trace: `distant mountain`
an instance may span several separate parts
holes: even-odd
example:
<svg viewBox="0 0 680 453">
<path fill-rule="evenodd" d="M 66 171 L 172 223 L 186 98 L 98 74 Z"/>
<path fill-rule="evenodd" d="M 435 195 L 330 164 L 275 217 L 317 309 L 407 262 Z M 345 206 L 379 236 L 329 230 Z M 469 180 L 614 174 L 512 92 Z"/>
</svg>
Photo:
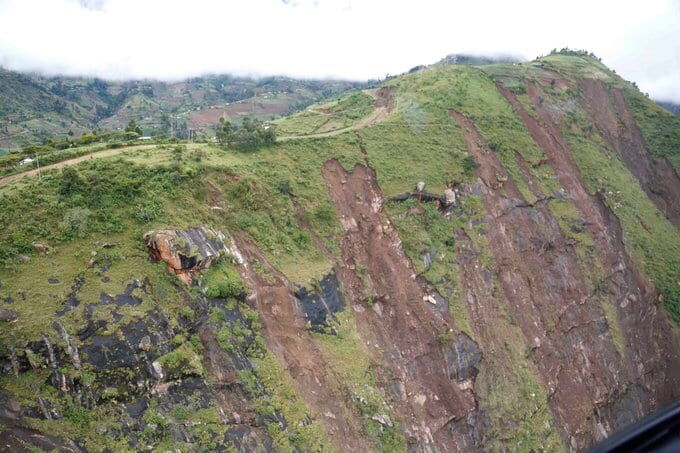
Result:
<svg viewBox="0 0 680 453">
<path fill-rule="evenodd" d="M 522 61 L 521 59 L 511 56 L 489 56 L 465 54 L 449 54 L 438 61 L 438 62 L 428 65 L 421 64 L 411 68 L 407 73 L 414 73 L 429 67 L 434 67 L 450 65 L 471 65 L 478 66 L 507 63 L 518 63 Z"/>
<path fill-rule="evenodd" d="M 163 133 L 184 137 L 189 128 L 202 130 L 217 122 L 223 115 L 238 122 L 238 118 L 247 115 L 268 119 L 298 110 L 314 102 L 340 94 L 348 90 L 364 87 L 361 83 L 342 81 L 299 80 L 284 77 L 271 77 L 259 79 L 240 78 L 227 75 L 210 75 L 172 83 L 147 80 L 125 81 L 106 81 L 94 78 L 54 77 L 20 73 L 0 68 L 0 148 L 10 148 L 44 141 L 50 138 L 64 137 L 70 132 L 76 135 L 96 129 L 120 129 L 133 119 L 140 125 L 146 135 Z"/>
<path fill-rule="evenodd" d="M 680 116 L 680 104 L 671 102 L 657 101 L 655 101 L 657 104 L 669 111 L 675 114 Z"/>
<path fill-rule="evenodd" d="M 446 56 L 434 65 L 486 65 L 504 63 L 517 63 L 521 61 L 519 58 L 507 55 L 495 56 L 474 55 L 468 54 L 451 54 Z"/>
</svg>

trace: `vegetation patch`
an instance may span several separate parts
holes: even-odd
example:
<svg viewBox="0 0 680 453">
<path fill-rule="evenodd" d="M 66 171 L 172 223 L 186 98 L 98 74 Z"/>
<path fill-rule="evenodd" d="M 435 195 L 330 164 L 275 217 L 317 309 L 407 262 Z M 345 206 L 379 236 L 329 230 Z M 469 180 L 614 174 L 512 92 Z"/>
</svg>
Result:
<svg viewBox="0 0 680 453">
<path fill-rule="evenodd" d="M 406 441 L 403 433 L 393 415 L 389 406 L 378 389 L 371 368 L 371 361 L 356 330 L 355 323 L 350 310 L 346 310 L 337 314 L 337 322 L 333 324 L 335 333 L 331 335 L 318 333 L 314 335 L 316 341 L 342 386 L 346 398 L 352 402 L 357 411 L 361 416 L 365 432 L 378 451 L 389 452 L 406 451 Z M 384 425 L 375 420 L 380 417 L 386 417 L 392 422 L 392 426 Z"/>
</svg>

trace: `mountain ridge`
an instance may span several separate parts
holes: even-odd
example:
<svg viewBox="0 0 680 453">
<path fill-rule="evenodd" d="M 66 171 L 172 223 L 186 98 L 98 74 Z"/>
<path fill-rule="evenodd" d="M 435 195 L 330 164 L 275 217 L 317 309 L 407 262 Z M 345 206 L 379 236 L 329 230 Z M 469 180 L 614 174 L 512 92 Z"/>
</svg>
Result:
<svg viewBox="0 0 680 453">
<path fill-rule="evenodd" d="M 193 449 L 251 451 L 469 451 L 473 450 L 580 451 L 680 396 L 680 237 L 678 230 L 680 119 L 653 102 L 590 55 L 557 53 L 528 63 L 434 66 L 386 80 L 373 97 L 360 91 L 273 122 L 296 137 L 246 151 L 215 143 L 154 143 L 115 150 L 115 155 L 80 161 L 0 185 L 0 222 L 7 226 L 0 237 L 0 396 L 8 408 L 0 417 L 8 442 L 21 452 L 24 444 L 83 450 Z"/>
<path fill-rule="evenodd" d="M 0 96 L 8 100 L 0 109 L 0 147 L 10 148 L 28 144 L 41 144 L 48 139 L 67 138 L 69 132 L 79 135 L 96 129 L 121 130 L 131 119 L 140 124 L 147 135 L 162 134 L 186 138 L 188 128 L 203 128 L 217 123 L 217 118 L 205 124 L 199 121 L 201 113 L 220 109 L 216 118 L 223 116 L 237 121 L 245 113 L 264 119 L 281 116 L 323 99 L 336 96 L 347 90 L 365 87 L 364 83 L 338 81 L 298 80 L 286 77 L 265 77 L 258 79 L 239 78 L 228 75 L 210 75 L 172 82 L 150 80 L 108 81 L 96 78 L 45 76 L 35 73 L 19 73 L 0 68 Z"/>
</svg>

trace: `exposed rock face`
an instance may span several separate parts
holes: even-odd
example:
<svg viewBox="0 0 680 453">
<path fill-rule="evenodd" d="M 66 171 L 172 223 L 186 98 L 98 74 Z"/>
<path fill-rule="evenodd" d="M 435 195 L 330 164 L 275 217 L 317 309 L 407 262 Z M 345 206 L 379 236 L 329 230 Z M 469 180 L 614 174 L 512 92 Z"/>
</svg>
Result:
<svg viewBox="0 0 680 453">
<path fill-rule="evenodd" d="M 322 330 L 329 325 L 330 321 L 334 320 L 334 314 L 343 310 L 345 306 L 345 302 L 335 273 L 330 273 L 318 282 L 318 286 L 309 290 L 303 287 L 296 291 L 295 294 L 301 305 L 307 319 L 313 330 Z"/>
<path fill-rule="evenodd" d="M 457 354 L 454 344 L 440 340 L 441 336 L 457 330 L 455 322 L 448 312 L 441 313 L 430 301 L 431 290 L 416 279 L 412 263 L 401 251 L 399 236 L 383 212 L 383 198 L 371 169 L 358 164 L 352 172 L 346 172 L 337 160 L 331 160 L 324 165 L 323 174 L 345 230 L 341 245 L 342 262 L 337 266 L 339 277 L 355 312 L 361 335 L 371 344 L 376 344 L 374 359 L 378 365 L 379 380 L 384 386 L 396 414 L 402 421 L 404 431 L 413 450 L 461 451 L 476 444 L 470 430 L 464 429 L 464 436 L 456 436 L 451 423 L 469 416 L 476 407 L 475 396 L 470 386 L 452 382 L 458 374 L 472 377 L 470 366 L 457 366 L 468 358 L 466 354 Z M 476 425 L 479 431 L 483 430 L 483 423 Z M 451 373 L 447 363 L 455 370 Z"/>
<path fill-rule="evenodd" d="M 622 92 L 616 88 L 608 88 L 603 81 L 595 79 L 581 79 L 578 84 L 584 93 L 582 102 L 585 110 L 590 116 L 594 125 L 598 128 L 608 143 L 619 155 L 629 169 L 635 176 L 650 199 L 676 226 L 680 228 L 680 179 L 666 158 L 652 158 L 647 151 L 644 139 L 627 106 Z"/>
<path fill-rule="evenodd" d="M 354 416 L 349 403 L 341 392 L 342 386 L 331 372 L 324 357 L 307 329 L 307 319 L 302 304 L 295 296 L 294 289 L 285 276 L 272 266 L 258 249 L 244 238 L 236 236 L 236 242 L 246 261 L 239 267 L 242 276 L 253 292 L 254 301 L 263 321 L 267 346 L 286 366 L 293 380 L 298 395 L 308 404 L 314 415 L 324 426 L 334 447 L 339 451 L 370 451 L 368 440 L 361 434 L 361 428 L 358 421 Z M 264 266 L 267 275 L 254 271 L 250 265 L 254 260 Z M 336 291 L 331 286 L 326 287 L 328 295 Z"/>
<path fill-rule="evenodd" d="M 238 255 L 234 255 L 225 243 L 227 239 L 225 235 L 220 232 L 208 228 L 202 227 L 184 231 L 172 230 L 152 231 L 145 234 L 144 238 L 153 259 L 165 262 L 168 266 L 168 271 L 175 274 L 186 284 L 191 284 L 195 276 L 210 267 L 212 263 L 222 256 L 228 254 L 234 256 L 239 260 Z"/>
<path fill-rule="evenodd" d="M 500 86 L 500 91 L 523 121 L 532 137 L 546 154 L 558 180 L 587 222 L 585 227 L 594 240 L 600 265 L 608 278 L 602 282 L 610 291 L 610 303 L 617 308 L 622 330 L 635 333 L 636 340 L 625 343 L 624 361 L 614 346 L 609 329 L 599 328 L 603 313 L 596 299 L 597 291 L 588 291 L 587 273 L 558 228 L 552 215 L 545 207 L 534 209 L 513 209 L 502 221 L 514 224 L 512 231 L 497 222 L 491 222 L 489 241 L 497 262 L 502 263 L 501 279 L 507 299 L 522 309 L 516 314 L 528 343 L 537 345 L 532 354 L 549 391 L 555 417 L 563 428 L 564 443 L 574 449 L 582 449 L 622 426 L 620 416 L 607 408 L 612 404 L 620 404 L 624 394 L 634 420 L 676 398 L 680 372 L 678 338 L 665 313 L 659 310 L 657 293 L 649 281 L 643 277 L 627 254 L 618 220 L 600 199 L 589 194 L 581 180 L 580 173 L 560 132 L 558 115 L 542 106 L 540 87 L 530 84 L 527 90 L 539 113 L 540 120 L 529 114 L 510 91 Z M 454 113 L 466 136 L 468 147 L 480 164 L 478 173 L 485 185 L 484 198 L 488 211 L 494 218 L 508 212 L 496 178 L 488 175 L 498 171 L 500 163 L 481 138 L 470 120 Z M 510 178 L 501 187 L 513 199 L 522 197 Z M 528 244 L 550 244 L 547 253 L 526 248 Z M 550 313 L 555 307 L 562 307 L 560 312 Z"/>
<path fill-rule="evenodd" d="M 640 270 L 649 263 L 637 257 L 639 242 L 627 213 L 603 195 L 588 159 L 607 156 L 632 184 L 655 220 L 674 232 L 680 215 L 680 185 L 664 159 L 652 159 L 621 93 L 597 80 L 555 79 L 545 67 L 536 78 L 513 79 L 512 91 L 482 79 L 503 115 L 485 116 L 485 107 L 471 110 L 464 76 L 457 102 L 423 105 L 423 110 L 449 116 L 444 135 L 435 135 L 439 122 L 413 134 L 414 145 L 436 136 L 442 152 L 456 155 L 438 175 L 429 157 L 430 173 L 393 175 L 382 159 L 400 154 L 378 155 L 382 129 L 353 132 L 347 140 L 347 156 L 332 149 L 311 164 L 297 160 L 310 187 L 293 193 L 266 193 L 276 205 L 260 206 L 258 230 L 234 230 L 232 237 L 209 228 L 151 231 L 143 236 L 152 257 L 189 286 L 220 257 L 228 256 L 211 275 L 204 294 L 158 275 L 158 265 L 135 253 L 140 237 L 120 233 L 115 243 L 97 240 L 94 246 L 65 257 L 71 248 L 53 238 L 54 252 L 16 264 L 30 281 L 19 285 L 0 270 L 0 333 L 0 381 L 0 451 L 26 451 L 31 447 L 72 451 L 173 449 L 191 451 L 390 451 L 425 453 L 483 451 L 580 451 L 680 396 L 680 331 L 669 319 L 653 281 Z M 243 175 L 205 172 L 210 197 L 197 214 L 214 226 L 249 206 L 222 202 Z M 34 292 L 32 276 L 54 265 L 69 264 L 44 275 L 44 292 Z M 377 92 L 377 106 L 392 109 L 391 87 Z M 270 243 L 264 225 L 269 221 L 283 232 Z M 576 133 L 586 134 L 592 149 L 577 149 Z M 655 224 L 644 225 L 651 217 L 639 210 L 640 226 L 653 235 Z M 455 168 L 466 149 L 476 165 Z M 422 179 L 413 192 L 388 197 Z M 287 228 L 301 248 L 289 247 Z M 50 322 L 35 324 L 25 321 L 43 316 Z M 37 244 L 36 253 L 48 253 L 47 244 Z M 322 146 L 343 141 L 344 137 L 317 143 Z M 398 128 L 400 120 L 383 124 Z M 296 164 L 285 169 L 295 176 Z"/>
<path fill-rule="evenodd" d="M 46 332 L 42 341 L 27 344 L 20 358 L 14 353 L 11 364 L 0 363 L 6 373 L 11 366 L 18 373 L 48 370 L 49 384 L 61 394 L 68 395 L 81 406 L 89 409 L 116 401 L 112 414 L 119 422 L 112 435 L 126 440 L 131 450 L 143 450 L 148 440 L 138 434 L 146 429 L 157 430 L 147 418 L 153 414 L 166 416 L 178 407 L 188 410 L 216 410 L 221 436 L 211 440 L 218 451 L 225 451 L 228 445 L 237 447 L 237 451 L 272 451 L 272 442 L 265 425 L 276 420 L 265 420 L 257 415 L 244 391 L 236 380 L 237 371 L 252 370 L 252 365 L 244 352 L 235 345 L 232 353 L 228 355 L 216 339 L 216 332 L 225 327 L 231 329 L 230 321 L 245 322 L 237 308 L 228 308 L 224 300 L 187 299 L 186 303 L 197 313 L 201 322 L 172 327 L 162 310 L 153 310 L 129 322 L 117 322 L 115 314 L 111 322 L 92 320 L 92 315 L 103 306 L 123 307 L 140 303 L 131 290 L 141 289 L 143 298 L 149 296 L 137 281 L 132 281 L 125 293 L 114 296 L 102 295 L 99 304 L 87 304 L 88 324 L 72 336 L 59 321 L 54 323 L 55 342 Z M 64 416 L 60 408 L 52 406 L 50 402 L 39 397 L 34 406 L 21 406 L 0 389 L 0 425 L 2 441 L 0 451 L 29 451 L 26 446 L 34 446 L 47 451 L 55 450 L 69 452 L 88 451 L 70 439 L 65 439 L 32 429 L 24 419 L 60 419 Z M 179 334 L 197 336 L 205 355 L 205 363 L 189 364 L 190 355 L 178 353 L 191 350 L 172 341 Z M 195 444 L 199 441 L 188 427 L 177 426 L 168 434 L 173 442 Z M 86 367 L 93 380 L 88 385 L 72 373 L 62 371 L 70 367 L 78 370 Z M 210 319 L 207 312 L 222 313 L 221 317 Z M 173 355 L 181 360 L 168 361 L 163 358 Z M 98 429 L 97 420 L 92 420 L 91 430 Z M 153 399 L 155 408 L 150 407 Z"/>
</svg>

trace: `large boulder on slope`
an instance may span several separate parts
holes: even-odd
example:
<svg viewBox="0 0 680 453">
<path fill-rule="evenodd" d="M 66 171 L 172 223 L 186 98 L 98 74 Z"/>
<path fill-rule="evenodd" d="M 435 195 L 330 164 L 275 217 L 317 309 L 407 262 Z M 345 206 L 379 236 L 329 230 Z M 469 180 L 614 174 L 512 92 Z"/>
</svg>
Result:
<svg viewBox="0 0 680 453">
<path fill-rule="evenodd" d="M 144 236 L 144 240 L 150 252 L 152 259 L 165 262 L 168 266 L 168 271 L 175 274 L 186 284 L 191 284 L 196 276 L 208 268 L 223 255 L 239 256 L 233 253 L 227 245 L 227 237 L 221 232 L 204 227 L 182 230 L 163 230 L 147 232 Z"/>
</svg>

